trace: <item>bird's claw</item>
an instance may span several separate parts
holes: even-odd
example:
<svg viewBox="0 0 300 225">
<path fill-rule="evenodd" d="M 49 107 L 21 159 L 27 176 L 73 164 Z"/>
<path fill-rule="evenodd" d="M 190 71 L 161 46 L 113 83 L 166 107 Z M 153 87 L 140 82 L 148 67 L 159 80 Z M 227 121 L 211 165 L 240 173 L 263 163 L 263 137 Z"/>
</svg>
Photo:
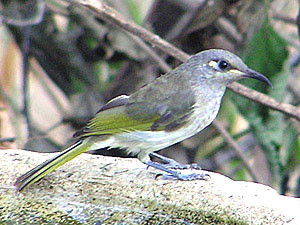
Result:
<svg viewBox="0 0 300 225">
<path fill-rule="evenodd" d="M 209 174 L 201 173 L 184 174 L 183 174 L 179 173 L 178 175 L 178 179 L 185 181 L 201 180 L 206 180 L 210 179 L 210 175 Z"/>
<path fill-rule="evenodd" d="M 176 163 L 172 163 L 166 164 L 165 165 L 168 169 L 181 170 L 190 169 L 201 170 L 201 167 L 197 164 L 183 164 L 177 163 L 175 160 L 174 162 Z"/>
<path fill-rule="evenodd" d="M 176 175 L 166 174 L 160 174 L 155 177 L 158 178 L 159 176 L 163 176 L 163 178 L 169 180 L 167 179 L 178 180 L 186 181 L 203 180 L 209 180 L 211 178 L 209 174 L 203 173 L 197 173 L 187 174 L 177 173 Z"/>
</svg>

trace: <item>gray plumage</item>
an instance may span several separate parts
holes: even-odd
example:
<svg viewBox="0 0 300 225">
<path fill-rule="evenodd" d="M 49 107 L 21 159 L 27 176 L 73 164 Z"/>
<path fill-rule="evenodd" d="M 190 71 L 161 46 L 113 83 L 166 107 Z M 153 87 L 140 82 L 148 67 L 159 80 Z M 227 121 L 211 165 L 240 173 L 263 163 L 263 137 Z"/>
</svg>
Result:
<svg viewBox="0 0 300 225">
<path fill-rule="evenodd" d="M 95 116 L 82 131 L 76 133 L 75 136 L 79 139 L 77 143 L 53 158 L 45 162 L 18 178 L 16 182 L 17 189 L 21 190 L 28 185 L 33 183 L 80 154 L 90 150 L 94 150 L 107 147 L 112 148 L 120 148 L 129 153 L 135 155 L 145 164 L 168 173 L 172 177 L 183 180 L 203 179 L 206 174 L 192 174 L 184 175 L 172 169 L 188 168 L 188 166 L 181 165 L 171 160 L 158 155 L 152 152 L 162 149 L 186 139 L 199 132 L 211 123 L 217 116 L 226 87 L 230 83 L 244 77 L 248 77 L 262 81 L 271 86 L 270 81 L 262 75 L 248 68 L 240 58 L 228 51 L 213 49 L 198 53 L 175 69 L 155 80 L 130 96 L 120 96 L 108 102 Z M 167 165 L 151 162 L 150 155 L 163 160 Z"/>
</svg>

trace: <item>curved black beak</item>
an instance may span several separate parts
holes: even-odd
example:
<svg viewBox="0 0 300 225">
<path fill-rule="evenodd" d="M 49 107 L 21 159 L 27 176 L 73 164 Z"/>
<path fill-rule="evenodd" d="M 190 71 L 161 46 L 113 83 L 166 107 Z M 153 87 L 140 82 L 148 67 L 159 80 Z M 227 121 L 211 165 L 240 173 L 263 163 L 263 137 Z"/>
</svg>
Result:
<svg viewBox="0 0 300 225">
<path fill-rule="evenodd" d="M 272 83 L 269 81 L 270 80 L 261 74 L 251 69 L 246 69 L 248 70 L 244 71 L 245 74 L 241 77 L 246 77 L 254 79 L 261 81 L 265 83 L 272 88 Z"/>
</svg>

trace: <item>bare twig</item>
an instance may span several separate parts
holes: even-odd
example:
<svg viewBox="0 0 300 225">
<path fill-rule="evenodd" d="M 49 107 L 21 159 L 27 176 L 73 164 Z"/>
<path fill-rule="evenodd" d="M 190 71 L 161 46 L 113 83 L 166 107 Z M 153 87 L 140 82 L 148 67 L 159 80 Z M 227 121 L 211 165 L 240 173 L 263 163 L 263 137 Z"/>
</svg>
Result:
<svg viewBox="0 0 300 225">
<path fill-rule="evenodd" d="M 0 143 L 5 142 L 13 142 L 17 139 L 14 137 L 8 137 L 6 138 L 0 138 Z"/>
<path fill-rule="evenodd" d="M 142 48 L 157 64 L 158 62 L 159 67 L 165 72 L 168 72 L 173 69 L 154 51 L 141 39 L 138 37 L 128 32 L 125 33 L 138 44 L 140 48 Z"/>
<path fill-rule="evenodd" d="M 295 22 L 296 22 L 298 33 L 299 39 L 300 37 L 300 7 L 298 10 L 298 14 Z"/>
<path fill-rule="evenodd" d="M 237 46 L 240 47 L 242 46 L 242 36 L 238 31 L 235 26 L 226 19 L 221 17 L 216 22 L 216 27 L 220 33 L 221 33 L 229 40 Z"/>
<path fill-rule="evenodd" d="M 116 11 L 110 7 L 98 1 L 79 0 L 77 3 L 79 3 L 84 6 L 91 10 L 96 16 L 104 20 L 108 23 L 117 25 L 123 29 L 133 34 L 150 43 L 153 47 L 157 47 L 162 51 L 167 53 L 177 59 L 182 61 L 186 61 L 190 56 L 158 36 L 145 29 L 126 19 Z M 300 111 L 294 106 L 289 104 L 276 102 L 276 100 L 266 95 L 246 87 L 238 83 L 233 83 L 228 87 L 233 91 L 247 98 L 264 105 L 274 110 L 279 111 L 297 119 L 300 120 Z"/>
<path fill-rule="evenodd" d="M 190 26 L 194 20 L 204 8 L 207 5 L 208 1 L 209 0 L 205 0 L 197 4 L 199 5 L 193 9 L 192 12 L 187 12 L 181 17 L 179 22 L 171 29 L 165 37 L 166 40 L 172 40 L 176 38 L 187 31 L 187 30 Z"/>
<path fill-rule="evenodd" d="M 233 83 L 229 85 L 229 89 L 253 101 L 264 105 L 274 110 L 281 112 L 298 120 L 299 122 L 300 118 L 300 112 L 297 107 L 294 106 L 286 103 L 281 103 L 276 101 L 275 99 L 268 96 L 264 94 L 250 89 L 238 83 Z"/>
<path fill-rule="evenodd" d="M 273 16 L 274 19 L 279 20 L 286 23 L 292 24 L 296 24 L 297 22 L 294 18 L 284 15 L 277 13 L 276 12 Z"/>
<path fill-rule="evenodd" d="M 23 110 L 22 110 L 26 120 L 27 129 L 29 138 L 32 134 L 32 130 L 31 127 L 30 116 L 28 108 L 29 101 L 28 86 L 29 61 L 30 35 L 31 37 L 32 26 L 38 24 L 42 21 L 44 15 L 45 7 L 45 2 L 40 0 L 36 2 L 29 2 L 26 6 L 26 10 L 20 8 L 22 5 L 22 3 L 14 5 L 16 11 L 21 11 L 25 16 L 29 18 L 28 20 L 21 20 L 17 19 L 7 16 L 1 16 L 1 20 L 6 23 L 10 25 L 21 27 L 23 31 L 23 38 L 21 52 L 22 50 L 22 78 L 23 78 L 22 82 L 23 104 Z M 34 15 L 36 9 L 37 13 Z"/>
<path fill-rule="evenodd" d="M 37 12 L 33 15 L 33 13 L 30 13 L 30 15 L 28 19 L 19 19 L 11 17 L 12 15 L 13 17 L 13 13 L 10 15 L 0 15 L 0 21 L 10 25 L 12 25 L 20 27 L 25 27 L 40 24 L 43 19 L 45 10 L 45 3 L 43 0 L 39 0 L 36 2 L 32 1 L 28 7 L 28 11 L 32 11 L 35 7 Z M 19 4 L 25 4 L 23 3 L 16 3 Z M 15 8 L 18 8 L 16 4 Z"/>
<path fill-rule="evenodd" d="M 30 114 L 28 109 L 29 101 L 28 85 L 29 73 L 29 54 L 30 42 L 31 26 L 26 26 L 28 27 L 24 27 L 24 36 L 22 46 L 22 76 L 23 78 L 22 83 L 23 103 L 23 113 L 25 117 L 28 134 L 29 137 L 33 136 L 32 135 L 31 123 Z"/>
<path fill-rule="evenodd" d="M 214 122 L 214 126 L 219 132 L 225 140 L 233 149 L 236 155 L 241 159 L 243 163 L 246 167 L 250 175 L 253 179 L 255 181 L 259 181 L 258 177 L 255 171 L 249 163 L 247 158 L 237 143 L 230 135 L 226 130 L 219 122 L 215 120 Z"/>
<path fill-rule="evenodd" d="M 158 36 L 143 28 L 137 25 L 133 22 L 125 18 L 115 10 L 105 4 L 98 1 L 90 1 L 80 0 L 77 2 L 86 7 L 93 12 L 96 16 L 110 24 L 117 25 L 127 31 L 133 34 L 150 43 L 152 47 L 156 47 L 165 52 L 178 59 L 182 61 L 186 61 L 189 57 L 189 55 L 183 52 L 179 49 L 172 45 L 168 42 L 162 39 Z"/>
</svg>

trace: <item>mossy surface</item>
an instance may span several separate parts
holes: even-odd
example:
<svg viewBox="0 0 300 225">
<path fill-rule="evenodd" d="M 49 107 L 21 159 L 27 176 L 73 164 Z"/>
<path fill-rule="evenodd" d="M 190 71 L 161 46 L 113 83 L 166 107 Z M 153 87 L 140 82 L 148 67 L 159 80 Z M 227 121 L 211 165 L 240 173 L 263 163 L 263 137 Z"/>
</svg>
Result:
<svg viewBox="0 0 300 225">
<path fill-rule="evenodd" d="M 4 160 L 0 162 L 0 224 L 271 224 L 283 224 L 293 218 L 278 212 L 279 206 L 284 203 L 292 210 L 300 206 L 300 202 L 295 199 L 278 195 L 275 191 L 265 186 L 248 182 L 235 182 L 219 174 L 210 173 L 211 180 L 186 182 L 174 180 L 155 179 L 157 170 L 147 170 L 145 166 L 135 159 L 122 159 L 107 157 L 84 155 L 79 156 L 63 167 L 53 172 L 40 181 L 29 187 L 22 192 L 16 192 L 12 184 L 19 175 L 49 158 L 49 154 L 29 153 L 21 154 L 4 154 L 0 155 Z"/>
</svg>

